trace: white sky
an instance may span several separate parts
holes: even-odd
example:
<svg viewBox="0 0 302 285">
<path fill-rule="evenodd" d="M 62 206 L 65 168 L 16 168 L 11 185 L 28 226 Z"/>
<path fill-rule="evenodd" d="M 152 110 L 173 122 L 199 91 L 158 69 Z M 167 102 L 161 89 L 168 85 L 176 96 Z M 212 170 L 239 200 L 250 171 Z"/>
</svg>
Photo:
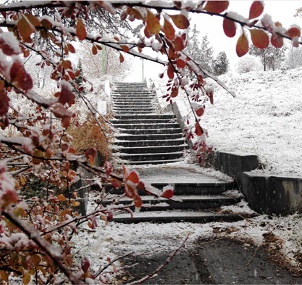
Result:
<svg viewBox="0 0 302 285">
<path fill-rule="evenodd" d="M 221 51 L 225 51 L 230 61 L 231 65 L 234 65 L 238 60 L 235 49 L 236 44 L 236 40 L 241 33 L 238 29 L 235 38 L 229 38 L 223 33 L 222 23 L 223 19 L 218 17 L 205 15 L 191 15 L 192 19 L 192 24 L 197 23 L 201 36 L 208 34 L 209 41 L 214 50 L 214 56 Z M 272 20 L 281 22 L 284 27 L 288 28 L 293 24 L 297 24 L 302 27 L 302 18 L 294 17 L 297 8 L 302 7 L 302 1 L 268 0 L 263 3 L 265 3 L 265 8 L 264 12 L 272 16 Z M 245 0 L 232 0 L 228 9 L 229 11 L 233 11 L 245 17 L 248 17 L 250 5 L 251 5 L 253 1 Z M 144 74 L 146 78 L 156 77 L 163 69 L 163 67 L 155 63 L 145 62 L 144 67 Z M 140 59 L 133 59 L 135 67 L 135 72 L 126 79 L 128 81 L 142 81 L 142 65 Z"/>
</svg>

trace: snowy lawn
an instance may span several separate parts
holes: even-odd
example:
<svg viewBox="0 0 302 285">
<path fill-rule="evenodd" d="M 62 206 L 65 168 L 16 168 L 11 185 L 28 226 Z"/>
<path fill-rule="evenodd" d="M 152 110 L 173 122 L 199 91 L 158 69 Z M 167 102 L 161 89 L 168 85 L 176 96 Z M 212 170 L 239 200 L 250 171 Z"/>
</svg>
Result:
<svg viewBox="0 0 302 285">
<path fill-rule="evenodd" d="M 301 95 L 302 77 L 302 68 L 283 71 L 281 70 L 264 72 L 252 72 L 244 74 L 225 75 L 220 78 L 227 86 L 236 93 L 236 98 L 233 97 L 220 87 L 215 87 L 214 101 L 214 105 L 208 105 L 204 116 L 201 121 L 203 126 L 208 129 L 209 133 L 208 144 L 213 145 L 217 150 L 232 151 L 241 151 L 251 153 L 258 155 L 260 162 L 264 164 L 266 169 L 279 174 L 291 174 L 302 178 L 302 165 L 301 161 L 302 155 L 302 99 Z"/>
</svg>

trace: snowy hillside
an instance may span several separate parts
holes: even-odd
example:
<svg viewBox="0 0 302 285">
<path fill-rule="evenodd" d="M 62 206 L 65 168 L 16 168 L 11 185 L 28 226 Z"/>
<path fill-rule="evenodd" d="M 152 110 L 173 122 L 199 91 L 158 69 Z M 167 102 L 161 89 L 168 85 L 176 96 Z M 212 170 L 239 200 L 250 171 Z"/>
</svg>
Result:
<svg viewBox="0 0 302 285">
<path fill-rule="evenodd" d="M 217 150 L 234 151 L 242 151 L 257 154 L 261 163 L 265 164 L 267 169 L 271 170 L 278 173 L 288 173 L 302 177 L 302 96 L 301 92 L 302 84 L 302 68 L 298 69 L 270 71 L 264 72 L 253 72 L 242 74 L 233 74 L 225 75 L 220 78 L 228 87 L 236 93 L 236 98 L 233 97 L 220 87 L 215 86 L 214 105 L 207 106 L 205 114 L 202 120 L 202 125 L 209 130 L 208 144 L 213 145 Z"/>
</svg>

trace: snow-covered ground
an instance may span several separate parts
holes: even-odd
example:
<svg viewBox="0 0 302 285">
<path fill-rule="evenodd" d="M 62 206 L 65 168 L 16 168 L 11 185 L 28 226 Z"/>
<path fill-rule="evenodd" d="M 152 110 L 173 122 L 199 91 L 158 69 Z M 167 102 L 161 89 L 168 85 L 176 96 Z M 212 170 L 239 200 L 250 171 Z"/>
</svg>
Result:
<svg viewBox="0 0 302 285">
<path fill-rule="evenodd" d="M 209 136 L 207 140 L 208 145 L 212 146 L 217 150 L 234 152 L 238 151 L 256 154 L 267 171 L 271 171 L 275 174 L 290 174 L 295 176 L 302 177 L 302 165 L 301 161 L 302 155 L 302 99 L 301 95 L 302 77 L 302 67 L 290 70 L 262 71 L 256 71 L 243 74 L 229 73 L 219 77 L 229 90 L 235 93 L 235 98 L 209 78 L 207 83 L 214 87 L 214 104 L 207 103 L 204 115 L 201 118 L 201 125 L 208 130 Z M 187 101 L 184 97 L 178 96 L 177 100 L 182 101 L 180 108 L 183 115 L 190 112 Z M 159 80 L 155 81 L 161 92 L 165 95 L 165 84 Z M 163 99 L 160 105 L 163 109 L 166 103 Z M 191 117 L 191 123 L 195 120 Z"/>
<path fill-rule="evenodd" d="M 264 241 L 264 234 L 274 234 L 281 242 L 281 248 L 280 253 L 284 255 L 284 259 L 297 268 L 299 265 L 296 261 L 297 257 L 302 250 L 302 224 L 301 217 L 297 215 L 279 218 L 262 215 L 255 218 L 229 223 L 210 223 L 204 224 L 182 223 L 156 224 L 148 223 L 130 224 L 121 224 L 112 222 L 105 225 L 103 222 L 94 232 L 88 231 L 80 232 L 74 241 L 80 255 L 87 257 L 93 265 L 93 269 L 97 271 L 111 261 L 118 257 L 121 257 L 129 253 L 133 253 L 140 256 L 145 255 L 151 256 L 159 252 L 164 252 L 168 255 L 175 250 L 188 235 L 190 235 L 188 240 L 185 245 L 186 249 L 192 247 L 194 242 L 199 238 L 223 237 L 226 236 L 233 239 L 252 242 L 257 246 L 261 245 Z M 115 270 L 122 275 L 122 265 L 119 261 L 115 261 L 113 266 L 107 267 L 108 279 L 111 280 L 111 273 Z M 246 204 L 242 201 L 238 207 L 242 209 L 246 209 Z"/>
<path fill-rule="evenodd" d="M 288 173 L 302 177 L 302 165 L 301 161 L 302 155 L 302 99 L 301 95 L 302 79 L 302 68 L 297 69 L 271 71 L 265 72 L 253 72 L 242 74 L 225 75 L 220 78 L 227 86 L 231 90 L 235 91 L 236 98 L 233 97 L 220 87 L 215 87 L 214 101 L 214 105 L 208 105 L 204 116 L 202 119 L 202 123 L 209 131 L 208 143 L 218 150 L 233 151 L 242 151 L 258 155 L 261 163 L 265 164 L 266 169 L 280 174 Z"/>
</svg>

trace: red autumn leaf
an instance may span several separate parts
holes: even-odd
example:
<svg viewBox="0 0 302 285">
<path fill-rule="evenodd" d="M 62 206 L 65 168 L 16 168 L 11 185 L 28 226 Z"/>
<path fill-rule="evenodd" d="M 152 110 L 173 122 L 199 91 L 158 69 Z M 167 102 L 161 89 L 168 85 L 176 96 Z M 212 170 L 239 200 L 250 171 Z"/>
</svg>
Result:
<svg viewBox="0 0 302 285">
<path fill-rule="evenodd" d="M 279 48 L 281 48 L 283 45 L 283 38 L 275 34 L 274 33 L 271 37 L 271 43 L 274 47 Z"/>
<path fill-rule="evenodd" d="M 174 70 L 172 65 L 170 64 L 168 65 L 167 74 L 170 79 L 173 79 L 174 77 Z"/>
<path fill-rule="evenodd" d="M 71 117 L 68 117 L 66 116 L 62 118 L 61 123 L 62 127 L 67 129 L 70 125 L 71 119 Z"/>
<path fill-rule="evenodd" d="M 231 20 L 226 18 L 224 18 L 223 23 L 223 29 L 226 36 L 230 37 L 234 37 L 236 34 L 236 27 L 235 23 Z"/>
<path fill-rule="evenodd" d="M 213 91 L 209 91 L 206 93 L 210 100 L 210 103 L 213 104 L 214 102 L 214 96 L 212 95 L 214 95 Z"/>
<path fill-rule="evenodd" d="M 122 184 L 123 183 L 119 180 L 115 179 L 111 179 L 110 182 L 112 186 L 116 189 L 117 189 L 121 188 Z"/>
<path fill-rule="evenodd" d="M 260 49 L 264 49 L 268 47 L 269 43 L 269 36 L 262 30 L 255 29 L 251 29 L 250 31 L 252 42 L 255 47 Z"/>
<path fill-rule="evenodd" d="M 39 27 L 41 24 L 38 18 L 35 16 L 31 14 L 27 14 L 25 15 L 29 22 L 35 27 Z"/>
<path fill-rule="evenodd" d="M 17 24 L 17 28 L 22 39 L 27 42 L 31 42 L 30 36 L 36 31 L 35 28 L 28 19 L 25 15 L 22 15 L 21 19 L 19 20 Z"/>
<path fill-rule="evenodd" d="M 71 53 L 75 53 L 76 52 L 74 46 L 72 44 L 68 43 L 67 45 L 68 49 Z"/>
<path fill-rule="evenodd" d="M 90 263 L 88 259 L 86 258 L 88 257 L 84 257 L 81 261 L 81 266 L 82 270 L 86 273 L 88 270 L 90 266 Z"/>
<path fill-rule="evenodd" d="M 94 164 L 97 153 L 95 149 L 93 148 L 88 148 L 85 152 L 84 154 L 86 158 L 90 165 L 91 166 L 95 165 Z"/>
<path fill-rule="evenodd" d="M 36 149 L 33 151 L 32 158 L 32 163 L 38 165 L 36 164 L 40 164 L 43 160 L 44 154 L 44 152 L 40 151 L 42 150 Z"/>
<path fill-rule="evenodd" d="M 70 60 L 63 60 L 62 63 L 62 67 L 65 69 L 72 69 L 72 64 Z"/>
<path fill-rule="evenodd" d="M 62 84 L 62 86 L 58 101 L 59 102 L 63 105 L 67 104 L 66 103 L 70 106 L 74 104 L 75 102 L 75 96 L 72 92 L 68 87 L 66 84 Z"/>
<path fill-rule="evenodd" d="M 142 15 L 137 9 L 128 7 L 128 12 L 130 21 L 132 21 L 136 19 L 141 20 L 143 19 L 143 16 Z"/>
<path fill-rule="evenodd" d="M 32 79 L 29 74 L 25 71 L 23 64 L 19 61 L 17 59 L 12 65 L 10 71 L 11 84 L 19 89 L 20 89 L 26 92 L 31 89 L 33 88 L 33 83 Z"/>
<path fill-rule="evenodd" d="M 29 283 L 31 280 L 31 275 L 29 271 L 25 270 L 24 271 L 22 279 L 22 283 L 25 285 L 29 284 Z"/>
<path fill-rule="evenodd" d="M 205 4 L 204 10 L 205 10 L 210 13 L 217 13 L 217 14 L 221 13 L 227 9 L 229 5 L 229 1 L 207 1 L 206 6 Z"/>
<path fill-rule="evenodd" d="M 1 39 L 0 37 L 0 47 L 5 55 L 10 55 L 8 56 L 14 55 L 18 55 L 20 53 L 19 46 L 16 48 L 14 46 L 10 45 L 10 43 L 5 40 L 6 39 L 2 37 Z M 9 36 L 14 37 L 12 33 L 9 33 L 11 34 L 7 36 Z"/>
<path fill-rule="evenodd" d="M 199 83 L 204 84 L 204 82 L 203 77 L 200 73 L 197 77 Z"/>
<path fill-rule="evenodd" d="M 171 199 L 173 197 L 174 193 L 173 189 L 167 189 L 165 190 L 164 190 L 163 194 L 161 196 L 162 198 Z"/>
<path fill-rule="evenodd" d="M 242 35 L 238 38 L 236 46 L 236 52 L 239 58 L 240 57 L 241 57 L 245 55 L 249 50 L 249 45 L 248 40 L 243 32 Z"/>
<path fill-rule="evenodd" d="M 144 183 L 141 181 L 137 184 L 137 189 L 142 190 L 146 190 Z"/>
<path fill-rule="evenodd" d="M 200 122 L 196 122 L 195 125 L 195 133 L 197 136 L 201 136 L 204 132 L 199 123 Z"/>
<path fill-rule="evenodd" d="M 82 20 L 79 18 L 76 25 L 76 34 L 80 41 L 84 40 L 86 38 L 87 34 L 85 26 Z"/>
<path fill-rule="evenodd" d="M 124 187 L 125 195 L 130 198 L 135 198 L 133 197 L 137 196 L 137 190 L 133 187 L 127 183 L 125 183 Z"/>
<path fill-rule="evenodd" d="M 122 54 L 120 52 L 119 59 L 121 63 L 124 62 L 124 58 Z"/>
<path fill-rule="evenodd" d="M 71 79 L 74 80 L 76 76 L 75 77 L 75 73 L 71 71 L 68 71 L 68 74 Z"/>
<path fill-rule="evenodd" d="M 180 14 L 176 15 L 169 15 L 169 16 L 172 20 L 175 26 L 180 29 L 187 29 L 189 27 L 190 23 L 186 16 L 183 15 L 183 14 Z"/>
<path fill-rule="evenodd" d="M 175 51 L 182 51 L 185 47 L 183 39 L 180 37 L 176 37 L 173 42 L 174 47 Z"/>
<path fill-rule="evenodd" d="M 151 35 L 158 34 L 159 34 L 161 28 L 160 25 L 159 19 L 153 13 L 148 10 L 147 11 L 146 26 L 145 31 L 147 31 L 147 34 L 151 34 Z M 146 36 L 148 37 L 147 35 Z"/>
<path fill-rule="evenodd" d="M 61 194 L 57 196 L 58 200 L 62 202 L 66 201 L 67 200 L 65 196 L 62 194 Z"/>
<path fill-rule="evenodd" d="M 121 45 L 122 50 L 127 53 L 129 52 L 130 48 L 129 47 L 125 45 Z"/>
<path fill-rule="evenodd" d="M 291 27 L 286 33 L 288 37 L 292 38 L 296 37 L 300 37 L 301 33 L 301 30 L 297 27 Z"/>
<path fill-rule="evenodd" d="M 139 181 L 139 176 L 136 171 L 131 171 L 129 175 L 127 176 L 126 180 L 128 180 L 135 184 L 137 184 Z"/>
<path fill-rule="evenodd" d="M 41 22 L 41 25 L 48 30 L 49 29 L 51 29 L 52 25 L 53 24 L 49 21 L 45 19 L 44 18 Z"/>
<path fill-rule="evenodd" d="M 177 67 L 180 68 L 184 68 L 186 66 L 186 62 L 182 59 L 177 59 L 176 62 Z"/>
<path fill-rule="evenodd" d="M 198 108 L 200 109 L 195 110 L 197 116 L 199 116 L 199 117 L 203 115 L 204 113 L 204 108 L 202 107 Z"/>
<path fill-rule="evenodd" d="M 136 195 L 133 199 L 135 207 L 137 208 L 141 208 L 142 204 L 142 200 L 140 196 L 138 195 Z"/>
<path fill-rule="evenodd" d="M 249 18 L 250 20 L 258 17 L 263 13 L 264 7 L 262 2 L 260 1 L 254 1 L 251 6 L 250 9 L 249 14 Z"/>
<path fill-rule="evenodd" d="M 1 88 L 0 91 L 0 115 L 3 115 L 7 113 L 9 109 L 9 103 L 10 99 L 7 95 L 7 94 L 6 90 Z M 2 80 L 1 82 L 3 82 Z"/>
<path fill-rule="evenodd" d="M 166 36 L 169 40 L 173 40 L 175 37 L 175 30 L 172 24 L 166 19 L 164 19 L 164 24 L 162 28 L 162 30 L 165 34 Z"/>
<path fill-rule="evenodd" d="M 97 48 L 94 44 L 92 47 L 92 54 L 95 55 L 98 53 L 98 49 Z"/>
<path fill-rule="evenodd" d="M 174 98 L 178 96 L 179 90 L 177 87 L 173 87 L 171 94 L 171 97 Z"/>
</svg>

